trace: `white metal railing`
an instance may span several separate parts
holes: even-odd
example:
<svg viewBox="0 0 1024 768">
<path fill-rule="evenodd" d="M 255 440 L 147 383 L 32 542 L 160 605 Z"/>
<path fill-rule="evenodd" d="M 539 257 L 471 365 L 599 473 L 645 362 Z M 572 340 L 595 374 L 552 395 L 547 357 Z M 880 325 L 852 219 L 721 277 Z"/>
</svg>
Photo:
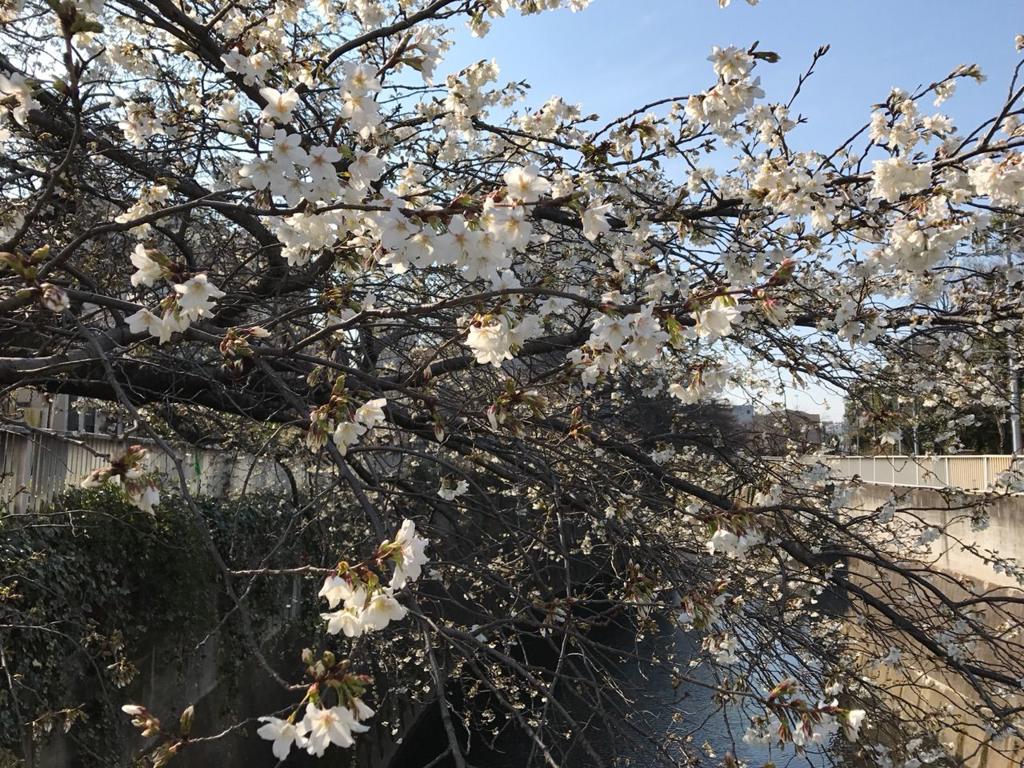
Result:
<svg viewBox="0 0 1024 768">
<path fill-rule="evenodd" d="M 124 452 L 129 445 L 148 442 L 138 437 L 117 437 L 94 434 L 66 434 L 43 430 L 6 427 L 0 430 L 0 504 L 9 510 L 21 512 L 38 506 L 70 486 L 77 486 L 86 475 Z M 925 456 L 890 455 L 886 456 L 811 456 L 806 458 L 829 465 L 841 478 L 859 477 L 865 483 L 905 487 L 934 488 L 954 487 L 977 491 L 988 489 L 1003 481 L 1011 468 L 1017 477 L 1012 489 L 1024 491 L 1024 458 L 1007 455 L 947 455 Z M 178 458 L 182 459 L 190 489 L 194 492 L 221 496 L 274 487 L 288 487 L 288 479 L 283 468 L 273 460 L 235 452 L 201 449 L 187 446 L 181 448 Z M 173 462 L 155 445 L 146 445 L 150 450 L 149 467 L 165 475 L 174 475 Z M 304 479 L 298 471 L 295 478 L 301 486 Z"/>
<path fill-rule="evenodd" d="M 1024 471 L 1024 457 L 1015 457 L 1011 455 L 941 455 L 929 456 L 889 455 L 885 456 L 827 456 L 815 458 L 833 468 L 837 475 L 846 478 L 859 477 L 863 482 L 875 484 L 906 487 L 935 488 L 953 487 L 977 491 L 988 489 L 1006 480 L 1006 474 L 1012 469 L 1016 470 L 1015 474 Z"/>
<path fill-rule="evenodd" d="M 93 470 L 107 464 L 134 444 L 144 444 L 150 451 L 146 467 L 176 479 L 172 458 L 144 438 L 54 432 L 46 430 L 5 427 L 0 430 L 0 504 L 9 511 L 20 512 L 36 508 L 70 486 L 77 486 Z M 289 487 L 285 470 L 273 460 L 235 452 L 201 449 L 187 446 L 181 448 L 178 457 L 182 462 L 191 492 L 222 496 L 272 487 Z"/>
</svg>

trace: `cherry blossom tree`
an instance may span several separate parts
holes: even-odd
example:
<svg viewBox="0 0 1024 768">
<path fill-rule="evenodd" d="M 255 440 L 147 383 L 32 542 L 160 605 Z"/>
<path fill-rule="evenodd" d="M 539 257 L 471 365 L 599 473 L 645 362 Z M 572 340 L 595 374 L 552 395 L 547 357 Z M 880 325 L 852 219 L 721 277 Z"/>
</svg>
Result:
<svg viewBox="0 0 1024 768">
<path fill-rule="evenodd" d="M 528 739 L 530 764 L 561 765 L 572 750 L 603 766 L 617 757 L 597 750 L 581 705 L 599 713 L 625 756 L 643 751 L 668 766 L 701 759 L 697 721 L 666 731 L 645 719 L 639 693 L 609 682 L 608 666 L 620 658 L 714 688 L 716 707 L 738 711 L 746 724 L 735 739 L 769 744 L 783 754 L 842 742 L 869 765 L 918 765 L 944 754 L 943 743 L 981 717 L 979 749 L 1022 737 L 1020 591 L 991 591 L 937 567 L 938 529 L 925 514 L 856 507 L 853 486 L 805 456 L 761 457 L 699 415 L 699 406 L 733 389 L 771 394 L 780 382 L 818 381 L 856 397 L 889 360 L 904 359 L 922 402 L 938 391 L 1005 401 L 1001 376 L 975 376 L 969 351 L 979 338 L 1021 357 L 1020 265 L 977 258 L 977 243 L 998 233 L 1011 253 L 1019 242 L 1024 173 L 1020 67 L 1007 74 L 1008 94 L 979 125 L 960 128 L 939 110 L 961 85 L 984 75 L 965 65 L 914 91 L 893 89 L 840 146 L 800 152 L 790 146 L 801 86 L 828 54 L 820 48 L 792 93 L 765 95 L 757 73 L 779 58 L 756 45 L 712 49 L 703 92 L 669 95 L 616 118 L 590 116 L 560 97 L 537 105 L 490 60 L 447 74 L 444 59 L 456 24 L 482 37 L 507 14 L 584 9 L 589 0 L 231 0 L 5 0 L 0 7 L 0 265 L 0 384 L 104 400 L 138 421 L 144 436 L 178 460 L 177 478 L 150 475 L 138 448 L 83 481 L 120 484 L 142 513 L 160 514 L 158 495 L 196 509 L 175 445 L 199 432 L 227 448 L 272 455 L 304 479 L 293 516 L 323 519 L 335 560 L 280 569 L 237 569 L 196 521 L 232 605 L 244 618 L 251 583 L 303 573 L 324 625 L 303 655 L 306 677 L 282 673 L 250 632 L 238 653 L 294 695 L 294 705 L 251 728 L 276 758 L 352 747 L 399 685 L 426 687 L 441 712 L 449 759 L 460 768 L 474 760 L 465 732 L 518 731 Z M 125 702 L 125 712 L 153 745 L 147 756 L 159 764 L 223 727 L 184 715 L 178 727 L 159 722 L 152 702 Z M 703 646 L 694 658 L 643 650 L 638 637 L 691 631 Z M 947 493 L 956 518 L 981 526 L 994 491 L 970 499 Z M 946 686 L 944 707 L 895 693 L 926 686 L 929 675 Z M 976 552 L 1002 572 L 1020 574 L 1012 559 Z"/>
</svg>

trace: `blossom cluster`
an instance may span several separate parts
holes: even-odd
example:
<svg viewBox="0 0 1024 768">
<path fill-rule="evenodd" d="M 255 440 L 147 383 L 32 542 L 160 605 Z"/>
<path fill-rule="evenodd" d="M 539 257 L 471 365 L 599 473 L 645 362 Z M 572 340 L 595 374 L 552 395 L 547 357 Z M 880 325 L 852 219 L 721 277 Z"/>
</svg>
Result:
<svg viewBox="0 0 1024 768">
<path fill-rule="evenodd" d="M 743 737 L 744 743 L 753 744 L 791 743 L 800 749 L 813 745 L 826 745 L 832 736 L 841 730 L 849 741 L 857 741 L 866 715 L 865 709 L 853 709 L 842 712 L 836 700 L 829 702 L 820 702 L 816 705 L 802 708 L 794 726 L 784 715 L 773 713 L 767 718 L 748 727 Z"/>
<path fill-rule="evenodd" d="M 278 760 L 285 760 L 293 748 L 305 750 L 311 756 L 322 757 L 332 744 L 342 748 L 354 746 L 354 736 L 370 729 L 365 723 L 376 714 L 362 699 L 372 678 L 351 672 L 347 661 L 339 661 L 332 651 L 325 651 L 320 660 L 314 660 L 312 650 L 302 652 L 308 675 L 313 681 L 299 705 L 287 717 L 261 716 L 257 736 L 272 742 L 272 753 Z M 334 613 L 323 614 L 329 634 L 336 634 L 344 628 L 345 636 L 354 637 L 381 629 L 406 615 L 407 609 L 395 600 L 394 593 L 417 581 L 429 560 L 425 553 L 428 541 L 417 534 L 413 521 L 405 519 L 394 539 L 383 541 L 370 560 L 355 566 L 341 565 L 336 574 L 327 577 L 319 594 L 333 608 L 344 601 L 344 607 Z M 182 745 L 170 734 L 165 734 L 159 720 L 143 705 L 129 704 L 121 707 L 144 737 L 166 735 L 169 741 L 160 747 L 173 753 Z M 376 572 L 369 565 L 381 569 L 388 562 L 394 567 L 388 586 L 382 585 Z M 187 738 L 191 729 L 192 707 L 182 715 L 182 736 Z"/>
<path fill-rule="evenodd" d="M 376 713 L 357 696 L 349 704 L 326 707 L 312 704 L 307 705 L 301 718 L 283 719 L 270 716 L 259 717 L 264 724 L 256 731 L 261 738 L 272 741 L 272 754 L 280 760 L 286 759 L 292 748 L 305 749 L 310 756 L 322 757 L 331 744 L 344 748 L 354 746 L 354 734 L 367 732 L 370 728 L 362 723 Z"/>
<path fill-rule="evenodd" d="M 149 453 L 147 449 L 140 445 L 132 445 L 122 455 L 111 462 L 92 471 L 80 483 L 82 488 L 96 488 L 108 483 L 120 486 L 131 503 L 142 511 L 153 514 L 155 505 L 160 501 L 159 485 L 153 474 L 145 470 L 144 465 Z"/>
<path fill-rule="evenodd" d="M 385 628 L 392 621 L 402 620 L 408 611 L 395 597 L 395 592 L 418 580 L 428 560 L 425 551 L 428 541 L 417 534 L 413 521 L 405 519 L 394 539 L 382 542 L 372 560 L 379 566 L 389 562 L 395 567 L 387 587 L 382 585 L 377 574 L 364 566 L 343 566 L 338 573 L 327 577 L 319 593 L 332 609 L 342 606 L 339 610 L 321 615 L 327 622 L 327 632 L 353 638 Z M 310 667 L 314 674 L 333 690 L 338 702 L 335 706 L 324 706 L 320 683 L 312 687 L 309 703 L 304 702 L 286 719 L 269 716 L 259 718 L 265 723 L 257 730 L 260 737 L 273 742 L 272 752 L 279 759 L 285 759 L 293 746 L 321 758 L 330 744 L 345 748 L 353 746 L 355 734 L 366 732 L 369 728 L 365 723 L 375 712 L 360 698 L 369 679 L 344 672 L 340 677 L 332 676 L 333 662 Z M 332 662 L 333 654 L 324 654 Z"/>
<path fill-rule="evenodd" d="M 373 573 L 362 574 L 347 567 L 344 573 L 327 577 L 319 593 L 327 602 L 332 612 L 322 614 L 329 634 L 342 634 L 351 638 L 383 629 L 392 621 L 402 620 L 407 612 L 395 597 L 395 591 L 418 579 L 427 560 L 425 553 L 427 540 L 417 535 L 414 523 L 410 520 L 405 520 L 394 540 L 384 542 L 378 550 L 377 559 L 381 562 L 390 561 L 395 565 L 389 584 L 385 587 Z"/>
<path fill-rule="evenodd" d="M 330 397 L 326 403 L 311 410 L 309 428 L 306 435 L 306 444 L 312 450 L 320 450 L 330 437 L 340 453 L 345 455 L 350 447 L 386 421 L 385 408 L 387 404 L 387 398 L 371 398 L 355 408 L 347 388 L 345 376 L 339 376 L 335 381 Z"/>
<path fill-rule="evenodd" d="M 172 264 L 162 254 L 139 243 L 131 255 L 131 261 L 137 270 L 131 277 L 132 286 L 152 286 L 162 279 L 171 283 L 173 291 L 160 302 L 158 314 L 144 307 L 126 318 L 131 333 L 147 333 L 158 338 L 161 344 L 168 342 L 174 334 L 186 331 L 192 323 L 211 315 L 217 300 L 225 295 L 202 271 L 186 279 L 179 277 L 177 266 Z"/>
</svg>

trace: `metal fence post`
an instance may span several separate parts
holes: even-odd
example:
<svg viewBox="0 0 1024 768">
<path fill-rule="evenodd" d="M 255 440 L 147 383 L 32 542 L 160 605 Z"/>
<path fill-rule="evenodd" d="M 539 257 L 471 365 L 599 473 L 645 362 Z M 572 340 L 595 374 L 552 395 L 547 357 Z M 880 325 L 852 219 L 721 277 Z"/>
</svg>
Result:
<svg viewBox="0 0 1024 768">
<path fill-rule="evenodd" d="M 16 489 L 23 492 L 18 494 L 16 501 L 16 510 L 20 513 L 26 513 L 30 501 L 34 495 L 33 480 L 33 470 L 35 463 L 37 442 L 32 435 L 26 435 L 19 470 L 16 476 Z"/>
</svg>

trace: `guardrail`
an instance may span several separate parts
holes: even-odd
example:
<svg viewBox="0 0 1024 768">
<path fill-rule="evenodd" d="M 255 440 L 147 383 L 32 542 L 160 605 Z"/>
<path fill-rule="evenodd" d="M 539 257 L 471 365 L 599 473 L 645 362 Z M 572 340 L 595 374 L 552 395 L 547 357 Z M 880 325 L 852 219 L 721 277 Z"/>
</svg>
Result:
<svg viewBox="0 0 1024 768">
<path fill-rule="evenodd" d="M 841 477 L 850 478 L 857 476 L 865 483 L 904 487 L 941 488 L 953 486 L 967 490 L 979 491 L 989 489 L 1010 469 L 1024 470 L 1024 457 L 1008 455 L 942 455 L 928 456 L 891 455 L 887 456 L 825 456 L 818 459 L 832 467 Z"/>
</svg>

